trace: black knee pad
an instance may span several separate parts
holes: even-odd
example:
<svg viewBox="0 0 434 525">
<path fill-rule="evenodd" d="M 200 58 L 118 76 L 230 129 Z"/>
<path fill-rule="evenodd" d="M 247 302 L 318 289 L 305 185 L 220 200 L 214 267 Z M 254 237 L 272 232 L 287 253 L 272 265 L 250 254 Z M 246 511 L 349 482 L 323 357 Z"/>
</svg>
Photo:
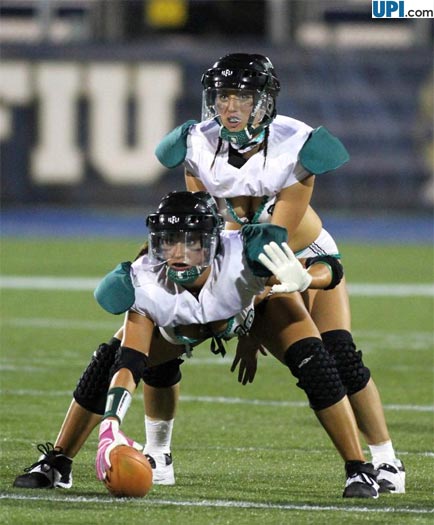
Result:
<svg viewBox="0 0 434 525">
<path fill-rule="evenodd" d="M 363 363 L 361 351 L 357 351 L 351 333 L 345 330 L 333 330 L 321 334 L 326 350 L 334 357 L 339 374 L 343 383 L 347 389 L 348 395 L 352 395 L 358 392 L 364 388 L 368 382 L 371 376 L 370 371 Z"/>
<path fill-rule="evenodd" d="M 148 357 L 145 354 L 129 347 L 121 346 L 116 354 L 115 361 L 111 370 L 111 374 L 112 376 L 118 371 L 123 368 L 127 368 L 132 374 L 136 385 L 136 387 L 142 377 L 147 366 Z"/>
<path fill-rule="evenodd" d="M 142 378 L 145 384 L 153 387 L 160 388 L 170 387 L 180 382 L 182 376 L 180 366 L 183 362 L 183 360 L 178 358 L 156 366 L 148 368 L 146 368 Z"/>
<path fill-rule="evenodd" d="M 73 397 L 78 404 L 91 412 L 102 415 L 104 414 L 107 393 L 111 378 L 111 369 L 115 361 L 115 356 L 117 351 L 120 346 L 120 339 L 112 338 L 110 342 L 101 344 L 93 355 L 89 364 L 81 376 L 73 393 Z"/>
<path fill-rule="evenodd" d="M 309 400 L 311 408 L 315 410 L 321 410 L 333 405 L 339 401 L 345 396 L 346 392 L 345 388 L 341 380 L 333 358 L 325 349 L 321 340 L 315 337 L 311 337 L 300 340 L 289 347 L 285 353 L 284 360 L 294 376 L 299 380 L 297 386 L 305 391 Z"/>
</svg>

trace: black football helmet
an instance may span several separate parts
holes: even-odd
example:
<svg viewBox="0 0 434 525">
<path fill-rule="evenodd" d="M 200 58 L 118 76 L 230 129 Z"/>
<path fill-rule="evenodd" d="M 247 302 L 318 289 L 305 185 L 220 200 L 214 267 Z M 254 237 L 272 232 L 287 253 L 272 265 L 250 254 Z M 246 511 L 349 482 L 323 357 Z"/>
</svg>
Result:
<svg viewBox="0 0 434 525">
<path fill-rule="evenodd" d="M 149 244 L 148 257 L 151 264 L 168 263 L 168 277 L 175 282 L 183 284 L 194 281 L 213 261 L 219 244 L 219 235 L 224 225 L 223 217 L 218 213 L 217 206 L 213 198 L 206 192 L 196 192 L 180 191 L 170 193 L 161 200 L 156 212 L 147 216 L 146 223 L 149 231 L 148 240 Z M 177 254 L 177 264 L 173 262 L 175 249 Z"/>
<path fill-rule="evenodd" d="M 271 61 L 265 56 L 258 54 L 237 53 L 223 56 L 209 69 L 203 75 L 201 81 L 203 87 L 202 110 L 202 120 L 216 118 L 221 124 L 216 106 L 216 97 L 220 90 L 228 89 L 235 90 L 243 90 L 253 93 L 254 97 L 253 107 L 247 127 L 243 130 L 238 132 L 231 132 L 222 126 L 221 137 L 225 140 L 241 145 L 248 142 L 270 124 L 276 115 L 276 99 L 280 90 L 280 84 Z"/>
</svg>

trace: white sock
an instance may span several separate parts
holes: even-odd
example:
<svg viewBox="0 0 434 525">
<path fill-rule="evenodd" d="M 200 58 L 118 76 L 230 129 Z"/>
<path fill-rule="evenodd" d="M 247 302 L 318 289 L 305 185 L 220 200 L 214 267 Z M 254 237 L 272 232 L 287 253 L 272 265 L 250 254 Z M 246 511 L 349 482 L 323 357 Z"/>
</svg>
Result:
<svg viewBox="0 0 434 525">
<path fill-rule="evenodd" d="M 369 447 L 372 458 L 372 462 L 375 467 L 383 463 L 387 463 L 393 465 L 396 458 L 395 452 L 391 441 L 390 440 L 383 443 L 375 445 L 368 445 Z"/>
<path fill-rule="evenodd" d="M 152 453 L 171 453 L 171 442 L 174 419 L 168 421 L 151 419 L 146 416 L 145 417 L 146 444 L 143 452 L 152 455 Z"/>
</svg>

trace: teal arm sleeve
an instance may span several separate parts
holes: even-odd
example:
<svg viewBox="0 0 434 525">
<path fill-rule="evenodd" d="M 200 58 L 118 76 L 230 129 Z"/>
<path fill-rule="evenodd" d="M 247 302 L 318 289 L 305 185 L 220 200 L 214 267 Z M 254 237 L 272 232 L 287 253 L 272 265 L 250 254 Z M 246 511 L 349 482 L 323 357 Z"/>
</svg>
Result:
<svg viewBox="0 0 434 525">
<path fill-rule="evenodd" d="M 189 128 L 197 122 L 196 120 L 188 120 L 188 121 L 174 129 L 166 135 L 156 147 L 155 152 L 157 159 L 167 168 L 173 168 L 178 166 L 185 160 L 187 148 L 186 144 Z"/>
<path fill-rule="evenodd" d="M 302 165 L 309 173 L 317 175 L 336 169 L 341 166 L 349 160 L 349 155 L 346 149 L 339 139 L 331 134 L 326 128 L 321 126 L 313 131 L 305 143 L 300 151 L 299 159 Z"/>
<path fill-rule="evenodd" d="M 128 311 L 135 301 L 135 296 L 134 287 L 131 280 L 130 272 L 131 262 L 122 262 L 115 269 L 106 275 L 98 285 L 94 292 L 94 296 L 99 305 L 108 312 L 117 315 Z"/>
<path fill-rule="evenodd" d="M 259 254 L 263 252 L 263 246 L 274 241 L 280 246 L 282 242 L 287 242 L 288 237 L 286 228 L 270 224 L 251 224 L 243 226 L 241 230 L 243 238 L 243 245 L 244 255 L 250 268 L 255 276 L 262 277 L 270 277 L 272 274 L 258 259 Z"/>
</svg>

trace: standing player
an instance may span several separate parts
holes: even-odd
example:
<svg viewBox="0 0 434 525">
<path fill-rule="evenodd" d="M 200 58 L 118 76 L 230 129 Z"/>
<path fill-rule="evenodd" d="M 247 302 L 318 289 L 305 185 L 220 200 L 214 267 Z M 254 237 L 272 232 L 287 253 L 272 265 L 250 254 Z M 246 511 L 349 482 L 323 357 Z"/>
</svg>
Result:
<svg viewBox="0 0 434 525">
<path fill-rule="evenodd" d="M 231 54 L 220 59 L 202 76 L 203 96 L 202 123 L 190 121 L 169 133 L 157 147 L 156 155 L 164 165 L 172 168 L 184 162 L 187 187 L 191 190 L 206 190 L 217 199 L 220 212 L 224 215 L 228 229 L 239 229 L 243 224 L 269 222 L 287 228 L 290 248 L 309 266 L 314 262 L 318 263 L 314 273 L 318 274 L 321 264 L 331 271 L 331 282 L 324 290 L 309 290 L 305 299 L 312 317 L 319 329 L 326 348 L 335 359 L 342 380 L 346 388 L 359 426 L 371 451 L 373 463 L 379 470 L 379 481 L 382 492 L 405 493 L 405 472 L 401 461 L 397 459 L 388 431 L 380 396 L 369 370 L 363 363 L 361 351 L 357 351 L 351 333 L 351 313 L 346 285 L 339 262 L 340 255 L 335 242 L 328 232 L 322 228 L 322 221 L 309 204 L 316 176 L 335 169 L 348 160 L 348 155 L 342 144 L 323 127 L 313 129 L 305 123 L 277 114 L 275 101 L 281 88 L 270 59 L 261 55 L 247 54 Z"/>
</svg>

